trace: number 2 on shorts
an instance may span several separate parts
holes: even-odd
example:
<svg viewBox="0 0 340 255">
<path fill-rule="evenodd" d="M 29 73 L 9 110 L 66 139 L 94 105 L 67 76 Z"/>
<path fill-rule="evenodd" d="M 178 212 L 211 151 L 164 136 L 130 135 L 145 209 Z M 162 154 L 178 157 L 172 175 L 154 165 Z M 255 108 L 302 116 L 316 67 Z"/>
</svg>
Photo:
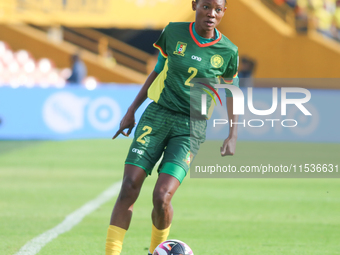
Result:
<svg viewBox="0 0 340 255">
<path fill-rule="evenodd" d="M 142 130 L 145 131 L 147 131 L 143 133 L 143 134 L 138 137 L 137 142 L 139 142 L 143 144 L 145 144 L 145 140 L 142 139 L 147 135 L 151 133 L 152 129 L 152 128 L 148 126 L 144 126 Z"/>
</svg>

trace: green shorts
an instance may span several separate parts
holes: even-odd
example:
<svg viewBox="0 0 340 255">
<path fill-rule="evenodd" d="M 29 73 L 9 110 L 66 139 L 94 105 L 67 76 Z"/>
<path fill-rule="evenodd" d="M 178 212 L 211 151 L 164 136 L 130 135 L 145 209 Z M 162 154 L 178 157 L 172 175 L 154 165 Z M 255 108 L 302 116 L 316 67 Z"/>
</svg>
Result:
<svg viewBox="0 0 340 255">
<path fill-rule="evenodd" d="M 129 150 L 125 164 L 135 165 L 144 169 L 147 175 L 151 175 L 152 170 L 163 153 L 163 157 L 158 169 L 158 173 L 166 173 L 173 176 L 182 182 L 188 171 L 191 163 L 198 151 L 201 143 L 205 142 L 206 130 L 206 120 L 191 120 L 189 116 L 176 112 L 170 110 L 156 103 L 152 102 L 147 108 L 143 114 L 136 129 L 134 139 Z"/>
</svg>

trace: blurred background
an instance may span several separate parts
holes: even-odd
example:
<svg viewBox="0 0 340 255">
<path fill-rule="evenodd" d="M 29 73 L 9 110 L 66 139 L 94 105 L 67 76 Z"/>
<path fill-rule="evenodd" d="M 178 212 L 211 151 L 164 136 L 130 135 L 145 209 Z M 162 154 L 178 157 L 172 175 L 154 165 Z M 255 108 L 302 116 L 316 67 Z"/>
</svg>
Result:
<svg viewBox="0 0 340 255">
<path fill-rule="evenodd" d="M 120 1 L 96 0 L 0 0 L 0 139 L 42 139 L 97 138 L 110 136 L 118 126 L 119 120 L 156 64 L 158 51 L 151 45 L 156 41 L 162 30 L 169 22 L 186 21 L 194 21 L 194 13 L 191 9 L 191 1 L 169 0 L 124 0 Z M 340 88 L 340 84 L 336 78 L 340 78 L 340 0 L 229 0 L 227 12 L 218 29 L 239 47 L 240 61 L 239 74 L 240 78 L 246 78 L 240 86 L 247 87 L 277 87 L 288 86 L 327 90 L 331 94 Z"/>
<path fill-rule="evenodd" d="M 152 45 L 169 22 L 194 21 L 195 14 L 191 9 L 191 0 L 0 0 L 0 252 L 6 255 L 29 253 L 18 252 L 29 241 L 61 223 L 67 215 L 80 208 L 114 183 L 121 181 L 124 162 L 131 140 L 127 139 L 110 140 L 118 129 L 121 119 L 156 63 L 158 51 Z M 278 88 L 278 109 L 270 116 L 253 116 L 245 105 L 245 114 L 239 118 L 238 138 L 236 154 L 232 157 L 223 157 L 223 164 L 234 166 L 295 166 L 298 171 L 310 167 L 310 174 L 288 176 L 259 174 L 259 178 L 225 179 L 212 175 L 213 179 L 186 178 L 173 202 L 176 211 L 170 237 L 187 242 L 196 254 L 247 254 L 258 255 L 287 254 L 339 254 L 340 196 L 339 162 L 340 140 L 340 41 L 340 0 L 228 0 L 228 8 L 218 29 L 239 47 L 240 58 L 239 75 L 243 92 L 253 87 L 253 103 L 255 109 L 269 110 L 273 103 L 273 87 L 303 87 L 311 93 L 311 100 L 303 104 L 312 115 L 307 117 L 294 105 L 287 105 L 287 115 L 281 115 L 281 94 Z M 107 227 L 114 199 L 83 219 L 78 226 L 54 240 L 41 250 L 40 255 L 73 254 L 101 255 L 104 250 Z M 154 170 L 152 177 L 146 179 L 142 192 L 134 207 L 134 218 L 124 244 L 123 254 L 147 254 L 151 227 L 150 213 L 152 206 L 151 194 L 157 177 Z M 220 125 L 218 134 L 211 131 L 211 125 L 208 121 L 207 140 L 200 149 L 202 165 L 220 156 L 220 147 L 228 132 L 228 125 Z M 226 119 L 224 90 L 219 90 L 224 106 L 216 105 L 212 118 Z M 334 168 L 334 172 L 325 178 L 312 171 L 312 165 L 318 169 Z M 293 129 L 281 125 L 283 119 L 292 119 L 299 123 Z M 147 100 L 136 113 L 136 122 L 149 102 Z M 264 124 L 262 128 L 250 127 L 261 125 L 261 120 Z M 288 99 L 296 96 L 289 92 Z M 233 177 L 227 174 L 222 177 Z"/>
</svg>

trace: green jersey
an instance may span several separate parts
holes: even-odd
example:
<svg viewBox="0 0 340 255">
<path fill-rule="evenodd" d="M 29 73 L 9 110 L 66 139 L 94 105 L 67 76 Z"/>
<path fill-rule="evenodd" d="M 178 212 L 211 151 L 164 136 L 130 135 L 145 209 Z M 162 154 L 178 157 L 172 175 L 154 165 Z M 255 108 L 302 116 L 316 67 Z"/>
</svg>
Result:
<svg viewBox="0 0 340 255">
<path fill-rule="evenodd" d="M 239 86 L 232 80 L 237 76 L 238 60 L 238 49 L 230 40 L 219 32 L 219 37 L 210 43 L 202 44 L 195 38 L 193 31 L 193 23 L 181 22 L 177 23 L 170 23 L 163 31 L 160 37 L 154 45 L 166 59 L 164 67 L 148 90 L 148 97 L 162 106 L 174 111 L 189 115 L 192 111 L 190 92 L 195 85 L 195 81 L 202 79 L 214 80 L 217 78 L 223 78 L 224 82 Z M 200 113 L 200 102 L 194 110 Z M 208 100 L 208 108 L 210 108 L 211 100 Z M 201 100 L 198 96 L 196 100 Z M 214 86 L 211 82 L 209 85 Z"/>
</svg>

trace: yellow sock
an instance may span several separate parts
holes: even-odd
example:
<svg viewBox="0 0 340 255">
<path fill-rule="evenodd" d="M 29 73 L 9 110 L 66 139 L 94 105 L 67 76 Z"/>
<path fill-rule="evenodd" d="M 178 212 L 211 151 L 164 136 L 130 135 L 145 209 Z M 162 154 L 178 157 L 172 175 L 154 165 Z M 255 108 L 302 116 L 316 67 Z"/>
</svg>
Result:
<svg viewBox="0 0 340 255">
<path fill-rule="evenodd" d="M 168 228 L 161 230 L 157 229 L 153 224 L 152 227 L 151 244 L 149 250 L 151 253 L 152 254 L 157 246 L 161 243 L 167 240 L 170 230 L 171 224 Z"/>
<path fill-rule="evenodd" d="M 126 231 L 126 230 L 116 226 L 112 225 L 110 225 L 108 229 L 106 243 L 106 255 L 118 255 L 121 253 L 122 249 L 123 242 Z"/>
</svg>

